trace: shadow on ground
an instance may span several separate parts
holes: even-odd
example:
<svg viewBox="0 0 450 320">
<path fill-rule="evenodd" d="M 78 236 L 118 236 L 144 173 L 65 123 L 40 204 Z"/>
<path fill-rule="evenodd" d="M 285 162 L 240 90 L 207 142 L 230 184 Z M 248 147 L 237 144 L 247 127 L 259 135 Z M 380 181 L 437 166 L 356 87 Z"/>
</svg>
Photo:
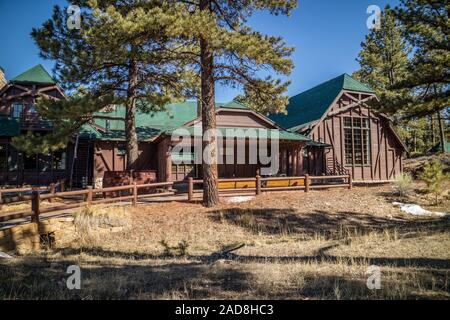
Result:
<svg viewBox="0 0 450 320">
<path fill-rule="evenodd" d="M 176 259 L 141 253 L 127 253 L 104 250 L 100 248 L 82 249 L 83 253 L 92 257 L 81 268 L 82 290 L 68 290 L 66 286 L 67 266 L 77 264 L 76 258 L 79 250 L 64 251 L 59 259 L 47 260 L 41 257 L 30 257 L 18 263 L 8 264 L 0 263 L 0 299 L 206 299 L 261 298 L 284 299 L 295 298 L 344 299 L 367 298 L 407 298 L 411 299 L 445 297 L 445 293 L 449 290 L 446 284 L 450 267 L 450 260 L 405 258 L 333 257 L 326 252 L 337 245 L 330 245 L 320 249 L 314 254 L 309 256 L 265 257 L 231 254 L 224 256 L 215 253 L 211 255 L 180 257 Z M 365 276 L 345 276 L 338 274 L 318 273 L 310 269 L 298 273 L 295 283 L 285 283 L 283 287 L 277 286 L 268 291 L 268 287 L 273 286 L 270 271 L 267 277 L 268 284 L 255 281 L 255 276 L 245 265 L 249 263 L 259 263 L 264 270 L 270 270 L 271 265 L 284 266 L 288 263 L 298 262 L 320 266 L 332 263 L 367 266 L 372 264 L 389 267 L 391 273 L 400 275 L 393 279 L 387 277 L 383 277 L 383 290 L 373 291 L 367 289 Z M 421 291 L 408 290 L 398 291 L 407 283 L 398 283 L 398 278 L 403 279 L 405 270 L 399 267 L 414 267 L 415 279 L 428 278 L 435 280 L 421 281 Z M 424 290 L 436 290 L 436 286 L 440 288 L 437 295 L 432 297 L 424 294 Z"/>
<path fill-rule="evenodd" d="M 413 236 L 412 232 L 417 231 L 434 233 L 448 231 L 450 224 L 450 219 L 446 218 L 434 218 L 412 219 L 397 217 L 393 218 L 377 216 L 365 213 L 345 212 L 332 213 L 325 211 L 316 210 L 307 214 L 300 214 L 294 210 L 290 209 L 278 209 L 274 208 L 262 209 L 244 209 L 236 207 L 227 209 L 217 210 L 210 212 L 210 217 L 213 221 L 229 223 L 243 228 L 251 232 L 259 234 L 294 234 L 310 236 L 320 235 L 330 239 L 341 239 L 353 235 L 362 235 L 370 232 L 384 230 L 397 230 L 400 236 L 406 237 Z"/>
</svg>

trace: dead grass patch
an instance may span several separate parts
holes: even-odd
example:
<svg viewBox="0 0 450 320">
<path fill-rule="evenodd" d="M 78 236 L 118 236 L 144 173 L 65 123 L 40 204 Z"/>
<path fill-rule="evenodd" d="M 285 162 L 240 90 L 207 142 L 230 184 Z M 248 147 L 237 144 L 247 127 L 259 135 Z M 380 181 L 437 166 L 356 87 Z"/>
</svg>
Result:
<svg viewBox="0 0 450 320">
<path fill-rule="evenodd" d="M 449 299 L 450 251 L 449 218 L 418 218 L 406 215 L 391 205 L 386 195 L 391 191 L 390 186 L 349 190 L 316 191 L 311 193 L 295 192 L 265 194 L 241 205 L 223 204 L 213 210 L 190 203 L 162 203 L 131 208 L 116 207 L 84 212 L 77 218 L 80 229 L 95 230 L 99 225 L 129 222 L 122 232 L 105 234 L 88 243 L 77 242 L 72 247 L 35 256 L 0 261 L 0 298 L 11 299 L 23 298 L 92 299 L 370 299 Z M 82 269 L 82 290 L 77 293 L 65 288 L 66 267 L 77 263 Z M 381 290 L 369 290 L 366 285 L 368 268 L 371 264 L 381 267 Z M 225 254 L 220 252 L 239 243 L 245 243 L 244 248 Z"/>
</svg>

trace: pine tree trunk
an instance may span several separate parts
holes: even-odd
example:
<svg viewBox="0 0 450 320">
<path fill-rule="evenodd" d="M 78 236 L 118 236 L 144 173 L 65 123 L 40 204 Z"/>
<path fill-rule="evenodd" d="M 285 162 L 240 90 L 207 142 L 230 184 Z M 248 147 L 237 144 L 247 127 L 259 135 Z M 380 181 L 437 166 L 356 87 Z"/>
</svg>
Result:
<svg viewBox="0 0 450 320">
<path fill-rule="evenodd" d="M 435 140 L 436 142 L 435 136 L 435 132 L 433 116 L 431 114 L 430 116 L 431 130 L 432 146 L 430 147 L 434 147 L 436 143 Z"/>
<path fill-rule="evenodd" d="M 136 107 L 136 97 L 137 75 L 137 67 L 135 61 L 131 61 L 129 69 L 129 86 L 127 92 L 126 112 L 125 119 L 126 150 L 127 161 L 126 166 L 127 170 L 132 170 L 136 169 L 136 165 L 138 157 L 138 143 L 135 123 Z"/>
<path fill-rule="evenodd" d="M 445 152 L 445 145 L 446 143 L 445 134 L 443 122 L 441 115 L 441 111 L 439 109 L 437 112 L 437 116 L 439 128 L 440 138 L 441 150 L 444 154 Z"/>
<path fill-rule="evenodd" d="M 214 81 L 213 66 L 214 58 L 213 51 L 208 41 L 204 39 L 200 39 L 201 59 L 201 96 L 203 137 L 208 130 L 209 132 L 209 140 L 202 142 L 202 152 L 203 156 L 206 148 L 209 148 L 211 160 L 207 164 L 204 155 L 202 160 L 203 183 L 203 206 L 210 207 L 216 206 L 219 202 L 218 185 L 217 155 L 216 126 Z M 200 0 L 200 10 L 209 10 L 209 0 Z"/>
</svg>

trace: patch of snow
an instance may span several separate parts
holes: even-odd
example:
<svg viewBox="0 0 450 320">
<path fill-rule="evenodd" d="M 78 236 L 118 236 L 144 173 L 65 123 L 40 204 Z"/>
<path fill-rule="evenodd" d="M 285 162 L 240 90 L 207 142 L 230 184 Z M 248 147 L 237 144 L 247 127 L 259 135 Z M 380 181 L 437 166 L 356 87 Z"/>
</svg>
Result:
<svg viewBox="0 0 450 320">
<path fill-rule="evenodd" d="M 438 216 L 443 217 L 449 215 L 449 213 L 441 212 L 434 212 L 427 210 L 416 204 L 405 204 L 398 202 L 391 203 L 395 206 L 400 207 L 401 210 L 407 213 L 417 216 Z"/>
<path fill-rule="evenodd" d="M 229 197 L 224 199 L 225 202 L 230 203 L 241 203 L 249 201 L 254 199 L 254 196 L 236 196 L 234 197 Z"/>
<path fill-rule="evenodd" d="M 0 251 L 0 258 L 9 259 L 10 259 L 12 258 L 13 257 L 5 253 Z"/>
</svg>

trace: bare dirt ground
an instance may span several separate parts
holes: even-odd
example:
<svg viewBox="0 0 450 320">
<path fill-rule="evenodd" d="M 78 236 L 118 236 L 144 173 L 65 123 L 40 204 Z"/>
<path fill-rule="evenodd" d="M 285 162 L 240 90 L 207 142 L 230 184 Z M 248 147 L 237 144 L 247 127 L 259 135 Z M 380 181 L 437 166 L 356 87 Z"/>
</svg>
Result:
<svg viewBox="0 0 450 320">
<path fill-rule="evenodd" d="M 121 232 L 96 234 L 80 227 L 80 240 L 65 248 L 46 251 L 39 255 L 0 260 L 0 298 L 9 299 L 31 298 L 36 299 L 252 299 L 450 299 L 450 218 L 418 218 L 402 212 L 390 203 L 396 199 L 390 186 L 378 187 L 331 190 L 327 191 L 270 193 L 259 196 L 248 202 L 237 204 L 221 204 L 218 208 L 208 209 L 196 203 L 164 203 L 114 209 L 114 215 L 123 217 L 125 227 Z M 68 290 L 65 283 L 67 265 L 80 265 L 82 272 L 82 290 Z M 379 267 L 381 272 L 381 288 L 376 291 L 367 288 L 368 268 L 373 265 Z M 230 253 L 224 253 L 227 249 L 244 244 L 242 248 Z M 447 207 L 448 199 L 441 206 Z"/>
</svg>

